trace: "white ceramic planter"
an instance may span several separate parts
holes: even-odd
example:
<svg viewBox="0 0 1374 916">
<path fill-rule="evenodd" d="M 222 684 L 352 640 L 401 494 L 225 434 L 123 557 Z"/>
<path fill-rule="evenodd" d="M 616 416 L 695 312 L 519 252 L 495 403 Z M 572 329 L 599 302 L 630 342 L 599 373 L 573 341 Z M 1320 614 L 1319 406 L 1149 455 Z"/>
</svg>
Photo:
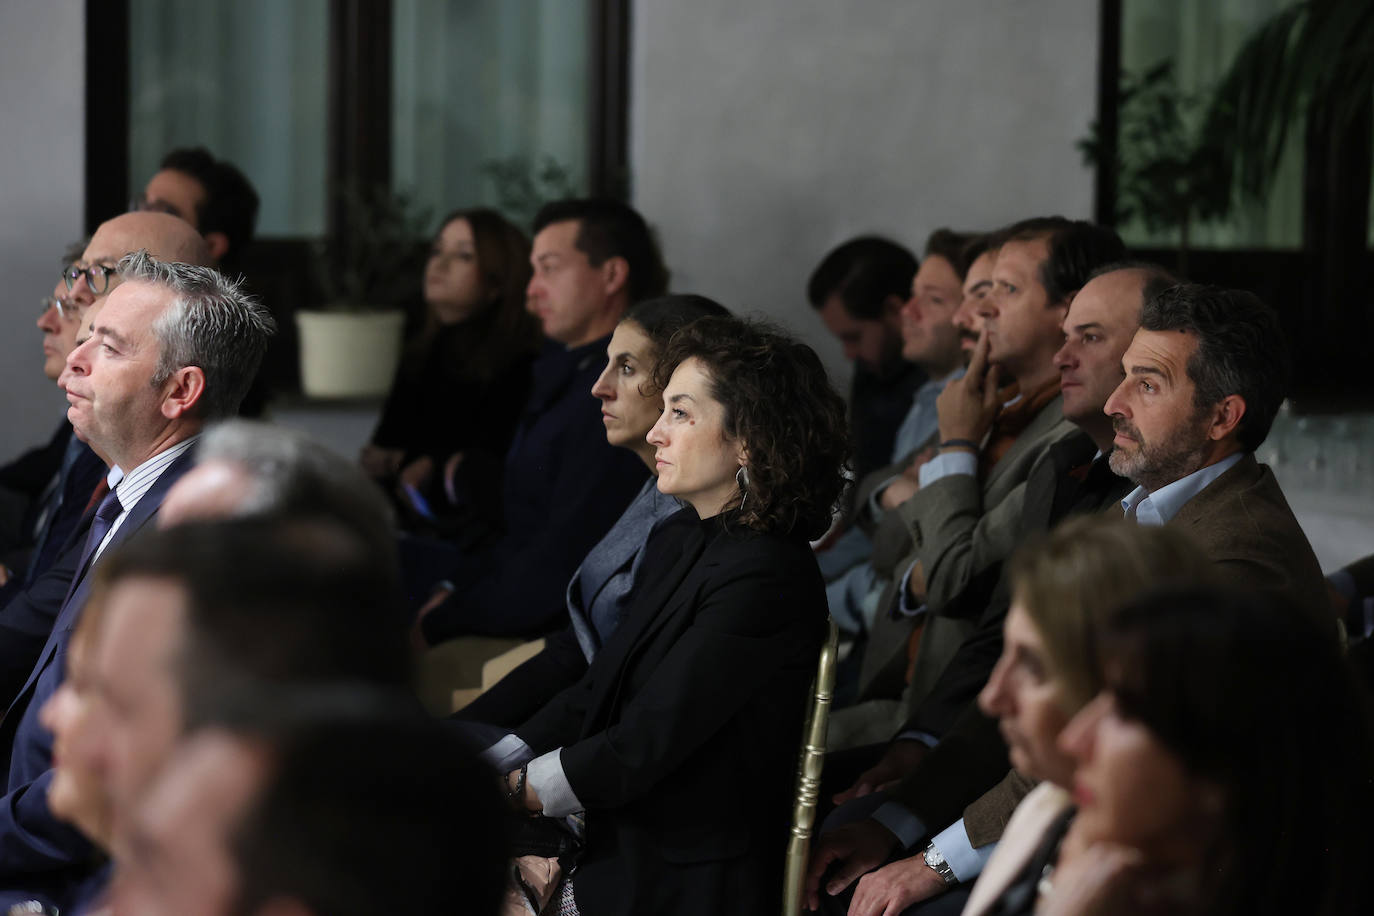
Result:
<svg viewBox="0 0 1374 916">
<path fill-rule="evenodd" d="M 394 377 L 400 355 L 404 313 L 399 311 L 350 313 L 300 311 L 295 316 L 299 332 L 302 389 L 307 396 L 317 398 L 348 398 L 381 397 L 387 393 Z"/>
</svg>

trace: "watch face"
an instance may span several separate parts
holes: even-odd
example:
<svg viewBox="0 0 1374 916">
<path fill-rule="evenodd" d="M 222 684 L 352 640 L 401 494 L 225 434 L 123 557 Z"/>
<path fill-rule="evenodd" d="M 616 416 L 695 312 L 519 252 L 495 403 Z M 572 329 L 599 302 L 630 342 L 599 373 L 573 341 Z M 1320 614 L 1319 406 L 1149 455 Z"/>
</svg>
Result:
<svg viewBox="0 0 1374 916">
<path fill-rule="evenodd" d="M 936 871 L 946 885 L 957 883 L 957 878 L 954 874 L 952 869 L 943 856 L 933 844 L 926 847 L 922 854 L 925 862 L 932 869 Z"/>
</svg>

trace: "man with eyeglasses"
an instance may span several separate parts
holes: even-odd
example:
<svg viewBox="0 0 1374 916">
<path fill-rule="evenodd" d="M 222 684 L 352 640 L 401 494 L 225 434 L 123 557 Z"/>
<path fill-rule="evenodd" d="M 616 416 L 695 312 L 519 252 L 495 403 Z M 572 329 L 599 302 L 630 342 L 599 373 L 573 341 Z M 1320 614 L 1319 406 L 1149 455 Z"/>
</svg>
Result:
<svg viewBox="0 0 1374 916">
<path fill-rule="evenodd" d="M 49 380 L 55 382 L 64 367 L 66 356 L 74 346 L 81 319 L 82 308 L 69 298 L 69 291 L 63 279 L 59 279 L 50 296 L 43 297 L 39 316 L 36 323 L 42 334 L 42 348 L 44 359 L 43 372 Z M 77 259 L 85 247 L 84 242 L 80 249 L 73 250 L 63 263 L 68 266 Z"/>
<path fill-rule="evenodd" d="M 55 382 L 65 363 L 66 354 L 73 348 L 80 321 L 80 310 L 68 297 L 68 290 L 60 277 L 51 294 L 40 299 L 41 306 L 36 324 L 42 334 L 43 372 L 49 380 Z M 0 468 L 0 487 L 14 487 L 21 479 L 12 477 L 11 472 L 17 465 L 44 449 L 35 449 L 19 459 Z M 86 241 L 68 247 L 61 263 L 68 265 L 78 258 L 86 246 Z"/>
<path fill-rule="evenodd" d="M 64 482 L 83 483 L 87 494 L 96 484 L 105 466 L 83 443 L 73 439 L 70 424 L 64 420 L 47 443 L 29 450 L 0 469 L 0 487 L 15 498 L 6 501 L 3 518 L 4 539 L 0 546 L 0 608 L 23 587 L 39 564 L 37 547 L 47 540 L 60 542 L 69 528 L 59 524 L 54 512 L 64 497 Z M 75 343 L 83 309 L 69 298 L 69 289 L 60 277 L 51 295 L 43 297 L 37 325 L 42 334 L 43 372 L 50 381 L 56 382 Z M 79 259 L 89 240 L 83 240 L 65 252 L 63 276 L 71 264 Z"/>
<path fill-rule="evenodd" d="M 71 423 L 64 417 L 54 438 L 0 471 L 0 486 L 21 475 L 37 481 L 30 490 L 30 503 L 18 527 L 19 540 L 7 546 L 0 560 L 0 607 L 6 607 L 25 587 L 36 582 L 51 567 L 88 504 L 93 491 L 108 469 L 106 460 L 72 434 Z M 102 224 L 83 250 L 74 254 L 64 268 L 51 297 L 45 298 L 37 326 L 43 331 L 44 373 L 55 383 L 84 328 L 88 326 L 108 292 L 120 283 L 116 265 L 125 254 L 143 248 L 172 260 L 205 260 L 207 243 L 183 222 L 154 212 L 122 215 Z"/>
<path fill-rule="evenodd" d="M 0 560 L 0 608 L 49 565 L 79 516 L 79 508 L 63 513 L 62 505 L 85 501 L 107 468 L 104 461 L 72 434 L 71 424 L 64 420 L 46 444 L 31 450 L 0 470 L 0 485 L 24 497 L 22 514 L 15 528 L 13 518 L 5 521 L 14 539 L 7 542 Z M 74 348 L 81 323 L 81 310 L 65 296 L 67 292 L 60 279 L 52 297 L 44 297 L 37 325 L 43 332 L 44 374 L 55 383 L 69 353 Z"/>
<path fill-rule="evenodd" d="M 99 230 L 80 269 L 103 263 L 94 245 L 131 228 L 147 230 L 167 253 L 164 260 L 150 257 L 146 240 L 119 263 L 119 271 L 90 323 L 90 336 L 73 350 L 59 379 L 70 404 L 68 416 L 76 433 L 109 457 L 119 469 L 93 513 L 84 516 L 55 565 L 0 615 L 0 675 L 6 679 L 7 710 L 0 720 L 0 769 L 7 771 L 5 798 L 0 803 L 0 909 L 33 899 L 68 912 L 67 900 L 93 860 L 92 848 L 81 836 L 55 820 L 45 798 L 52 779 L 52 740 L 38 714 L 63 677 L 69 637 L 90 596 L 93 578 L 108 556 L 154 521 L 168 488 L 192 465 L 194 446 L 205 424 L 233 416 L 257 369 L 276 325 L 271 316 L 236 284 L 214 270 L 185 261 L 208 261 L 208 247 L 186 222 L 162 213 L 135 213 L 116 218 Z M 15 661 L 28 657 L 28 672 L 14 685 Z M 72 283 L 74 295 L 92 280 L 85 272 Z"/>
</svg>

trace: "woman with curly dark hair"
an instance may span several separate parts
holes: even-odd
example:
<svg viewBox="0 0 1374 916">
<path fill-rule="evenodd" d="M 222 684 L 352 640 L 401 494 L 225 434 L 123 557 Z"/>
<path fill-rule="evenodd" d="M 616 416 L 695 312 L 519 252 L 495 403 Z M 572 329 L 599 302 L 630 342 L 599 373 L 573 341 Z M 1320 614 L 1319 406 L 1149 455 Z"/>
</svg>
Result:
<svg viewBox="0 0 1374 916">
<path fill-rule="evenodd" d="M 720 427 L 725 440 L 735 442 L 740 450 L 735 482 L 740 502 L 735 520 L 746 527 L 779 533 L 798 532 L 812 538 L 824 533 L 831 520 L 831 512 L 843 485 L 839 470 L 845 458 L 843 408 L 813 350 L 764 325 L 730 318 L 697 321 L 674 336 L 656 368 L 655 383 L 665 394 L 665 415 L 648 439 L 654 445 L 654 435 L 671 434 L 678 414 L 672 411 L 668 389 L 678 372 L 720 408 Z"/>
<path fill-rule="evenodd" d="M 640 582 L 619 626 L 579 681 L 515 731 L 528 762 L 505 777 L 510 802 L 519 812 L 555 818 L 581 813 L 585 829 L 576 870 L 563 892 L 563 913 L 754 914 L 779 908 L 789 805 L 802 719 L 826 620 L 824 586 L 807 540 L 824 532 L 840 492 L 846 444 L 843 404 L 811 349 L 759 323 L 704 317 L 676 333 L 659 359 L 665 411 L 650 433 L 660 490 L 685 502 L 686 508 L 659 528 L 647 546 Z"/>
</svg>

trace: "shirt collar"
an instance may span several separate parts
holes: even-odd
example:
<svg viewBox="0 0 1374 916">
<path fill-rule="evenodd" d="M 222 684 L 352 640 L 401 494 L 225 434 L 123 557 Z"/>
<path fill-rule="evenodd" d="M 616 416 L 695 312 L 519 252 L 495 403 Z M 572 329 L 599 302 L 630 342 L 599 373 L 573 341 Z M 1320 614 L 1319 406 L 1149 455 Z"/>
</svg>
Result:
<svg viewBox="0 0 1374 916">
<path fill-rule="evenodd" d="M 918 388 L 913 397 L 913 401 L 926 401 L 938 396 L 949 383 L 963 377 L 966 370 L 961 366 L 951 374 L 939 379 L 928 379 Z"/>
<path fill-rule="evenodd" d="M 1127 518 L 1134 518 L 1139 524 L 1154 525 L 1168 524 L 1184 505 L 1242 459 L 1246 453 L 1238 451 L 1216 462 L 1162 487 L 1152 493 L 1146 491 L 1143 486 L 1138 486 L 1122 500 L 1121 504 Z"/>
<path fill-rule="evenodd" d="M 165 469 L 198 441 L 200 435 L 193 435 L 148 459 L 131 471 L 127 472 L 113 488 L 116 492 L 124 512 L 129 512 L 154 484 Z"/>
</svg>

